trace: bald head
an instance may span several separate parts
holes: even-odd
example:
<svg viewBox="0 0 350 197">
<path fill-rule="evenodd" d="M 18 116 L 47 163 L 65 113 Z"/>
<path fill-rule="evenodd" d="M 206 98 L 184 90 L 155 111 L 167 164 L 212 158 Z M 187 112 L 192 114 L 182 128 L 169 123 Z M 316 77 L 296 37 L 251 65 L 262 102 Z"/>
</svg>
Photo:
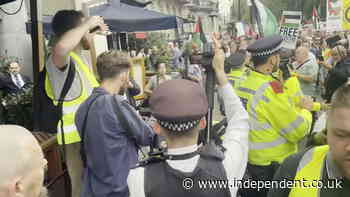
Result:
<svg viewBox="0 0 350 197">
<path fill-rule="evenodd" d="M 9 185 L 18 180 L 30 175 L 38 166 L 42 167 L 42 165 L 44 158 L 43 153 L 37 141 L 31 133 L 27 130 L 25 128 L 13 125 L 0 125 L 0 164 L 0 193 Z"/>
<path fill-rule="evenodd" d="M 295 52 L 296 59 L 300 64 L 306 62 L 304 61 L 308 60 L 309 56 L 309 49 L 305 47 L 301 46 L 303 47 L 300 47 L 296 49 L 296 54 Z"/>
</svg>

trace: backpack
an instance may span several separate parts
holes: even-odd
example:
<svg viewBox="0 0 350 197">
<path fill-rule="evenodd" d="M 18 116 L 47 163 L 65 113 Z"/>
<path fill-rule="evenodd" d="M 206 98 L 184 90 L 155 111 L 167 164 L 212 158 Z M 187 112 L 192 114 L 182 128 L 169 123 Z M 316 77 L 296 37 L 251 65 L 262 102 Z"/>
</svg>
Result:
<svg viewBox="0 0 350 197">
<path fill-rule="evenodd" d="M 72 60 L 70 60 L 70 64 L 68 74 L 59 98 L 58 101 L 58 105 L 54 105 L 53 101 L 47 94 L 45 88 L 45 81 L 47 72 L 45 67 L 39 74 L 38 83 L 37 85 L 38 93 L 37 99 L 35 99 L 35 113 L 37 117 L 34 118 L 34 126 L 35 130 L 42 132 L 54 134 L 57 133 L 57 126 L 59 121 L 62 117 L 62 107 L 64 99 L 72 85 L 75 75 L 76 71 L 75 66 Z"/>
</svg>

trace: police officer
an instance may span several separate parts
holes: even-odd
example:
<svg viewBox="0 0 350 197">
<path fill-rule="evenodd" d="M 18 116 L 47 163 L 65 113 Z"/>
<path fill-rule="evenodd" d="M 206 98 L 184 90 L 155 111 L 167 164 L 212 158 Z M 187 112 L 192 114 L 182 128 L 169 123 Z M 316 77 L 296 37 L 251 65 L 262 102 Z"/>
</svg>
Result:
<svg viewBox="0 0 350 197">
<path fill-rule="evenodd" d="M 350 196 L 350 115 L 350 79 L 346 84 L 340 87 L 333 96 L 331 108 L 327 115 L 327 140 L 329 145 L 320 146 L 307 150 L 295 155 L 293 155 L 286 159 L 277 172 L 274 179 L 278 181 L 289 180 L 289 184 L 294 185 L 294 187 L 284 188 L 272 188 L 269 192 L 269 197 L 299 197 L 303 196 L 312 197 L 330 197 L 337 196 L 341 197 Z"/>
<path fill-rule="evenodd" d="M 278 70 L 280 60 L 279 51 L 282 45 L 283 39 L 279 36 L 270 36 L 257 41 L 246 49 L 251 53 L 254 66 L 253 70 L 248 75 L 246 80 L 241 82 L 237 88 L 237 92 L 248 112 L 250 117 L 249 119 L 251 129 L 249 135 L 249 162 L 247 168 L 249 173 L 253 180 L 271 180 L 276 169 L 283 160 L 290 155 L 297 152 L 297 147 L 298 143 L 310 130 L 312 119 L 311 113 L 307 109 L 311 109 L 313 104 L 311 99 L 301 103 L 302 111 L 290 102 L 288 94 L 284 92 L 283 86 L 279 79 L 271 75 Z M 266 196 L 268 190 L 260 191 L 251 190 L 249 196 L 259 197 L 260 196 Z"/>
<path fill-rule="evenodd" d="M 197 144 L 200 129 L 205 128 L 206 124 L 205 116 L 208 111 L 208 102 L 203 88 L 197 83 L 183 79 L 177 80 L 172 80 L 162 83 L 154 92 L 150 100 L 151 109 L 153 116 L 158 120 L 154 127 L 156 132 L 165 137 L 168 149 L 163 159 L 164 160 L 131 170 L 128 179 L 128 184 L 131 197 L 161 197 L 165 196 L 170 197 L 204 197 L 208 196 L 225 197 L 236 196 L 238 187 L 228 187 L 220 189 L 212 189 L 199 184 L 208 180 L 217 185 L 217 180 L 241 180 L 243 176 L 246 167 L 248 150 L 248 134 L 249 128 L 248 119 L 248 115 L 241 103 L 239 98 L 235 93 L 224 71 L 224 65 L 225 57 L 223 52 L 219 46 L 219 42 L 214 38 L 216 49 L 216 54 L 213 61 L 213 66 L 218 80 L 219 88 L 219 92 L 223 97 L 227 114 L 228 124 L 223 141 L 223 145 L 226 150 L 224 153 L 215 146 L 210 143 L 200 148 Z"/>
<path fill-rule="evenodd" d="M 225 62 L 225 70 L 227 67 L 228 75 L 228 79 L 232 84 L 234 88 L 238 83 L 240 81 L 245 79 L 246 78 L 245 73 L 247 68 L 245 66 L 247 60 L 247 56 L 245 52 L 241 51 L 240 51 L 228 57 Z"/>
<path fill-rule="evenodd" d="M 247 67 L 245 67 L 245 63 L 247 62 L 247 56 L 245 52 L 246 51 L 240 51 L 238 52 L 233 54 L 226 58 L 225 63 L 225 72 L 227 73 L 228 79 L 231 84 L 235 89 L 237 87 L 238 83 L 246 78 Z M 225 108 L 223 101 L 219 94 L 218 96 L 218 100 L 221 114 L 225 117 L 225 112 L 224 108 Z"/>
</svg>

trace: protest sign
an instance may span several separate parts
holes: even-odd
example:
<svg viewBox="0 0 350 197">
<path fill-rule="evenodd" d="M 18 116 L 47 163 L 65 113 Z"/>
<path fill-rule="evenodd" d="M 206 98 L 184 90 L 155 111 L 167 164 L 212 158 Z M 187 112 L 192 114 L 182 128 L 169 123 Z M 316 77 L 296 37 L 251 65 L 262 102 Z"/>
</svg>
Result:
<svg viewBox="0 0 350 197">
<path fill-rule="evenodd" d="M 297 40 L 300 32 L 301 22 L 302 15 L 301 12 L 291 11 L 284 11 L 283 14 L 283 21 L 281 21 L 280 31 L 280 35 L 282 36 L 284 40 L 283 45 L 282 47 L 290 49 L 295 49 Z"/>
</svg>

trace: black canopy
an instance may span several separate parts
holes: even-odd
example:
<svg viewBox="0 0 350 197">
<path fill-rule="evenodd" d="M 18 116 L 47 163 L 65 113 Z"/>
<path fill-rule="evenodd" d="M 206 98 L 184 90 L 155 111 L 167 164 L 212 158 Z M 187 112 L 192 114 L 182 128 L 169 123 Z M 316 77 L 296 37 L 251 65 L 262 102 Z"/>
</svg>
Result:
<svg viewBox="0 0 350 197">
<path fill-rule="evenodd" d="M 121 3 L 127 4 L 133 6 L 140 7 L 142 8 L 148 6 L 146 5 L 152 4 L 152 1 L 142 2 L 140 2 L 136 0 L 120 0 Z"/>
<path fill-rule="evenodd" d="M 152 11 L 142 8 L 136 7 L 121 3 L 117 0 L 118 1 L 110 1 L 110 3 L 105 4 L 90 8 L 89 12 L 91 16 L 95 15 L 102 16 L 105 20 L 105 22 L 109 25 L 112 32 L 125 32 L 152 31 L 161 30 L 174 29 L 181 25 L 180 23 L 184 23 L 182 19 L 175 16 L 166 15 L 158 12 Z M 43 16 L 44 34 L 52 34 L 51 23 L 53 16 Z M 26 26 L 30 28 L 30 23 Z M 30 29 L 27 30 L 30 32 Z"/>
<path fill-rule="evenodd" d="M 118 1 L 111 1 L 111 2 L 100 6 L 94 7 L 90 9 L 90 15 L 98 15 L 104 17 L 106 23 L 110 25 L 110 29 L 115 32 L 126 32 L 149 31 L 161 30 L 172 29 L 177 28 L 177 17 L 173 16 L 165 15 L 161 13 L 140 8 L 121 3 Z"/>
</svg>

